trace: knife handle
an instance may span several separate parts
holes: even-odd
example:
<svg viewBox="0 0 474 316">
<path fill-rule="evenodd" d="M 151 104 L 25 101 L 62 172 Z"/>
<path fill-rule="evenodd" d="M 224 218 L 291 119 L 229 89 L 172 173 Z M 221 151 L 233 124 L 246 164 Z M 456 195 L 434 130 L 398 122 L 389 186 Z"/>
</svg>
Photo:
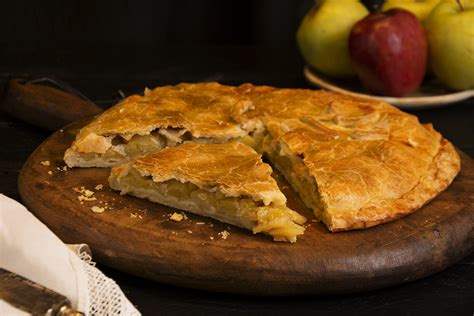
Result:
<svg viewBox="0 0 474 316">
<path fill-rule="evenodd" d="M 10 271 L 0 268 L 0 298 L 13 306 L 30 314 L 35 315 L 60 316 L 80 316 L 85 314 L 75 311 L 72 307 L 70 300 L 66 297 L 56 292 Z"/>
<path fill-rule="evenodd" d="M 56 130 L 74 121 L 101 113 L 103 110 L 92 102 L 83 99 L 77 96 L 62 90 L 41 84 L 22 83 L 18 80 L 13 79 L 8 81 L 4 91 L 4 96 L 0 106 L 4 111 L 17 118 L 37 126 L 51 130 Z"/>
</svg>

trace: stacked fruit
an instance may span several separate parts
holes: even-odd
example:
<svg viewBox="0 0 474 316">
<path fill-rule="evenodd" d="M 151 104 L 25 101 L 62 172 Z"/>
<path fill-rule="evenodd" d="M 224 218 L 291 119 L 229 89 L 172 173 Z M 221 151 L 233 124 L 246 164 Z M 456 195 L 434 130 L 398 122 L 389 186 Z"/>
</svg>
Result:
<svg viewBox="0 0 474 316">
<path fill-rule="evenodd" d="M 474 0 L 387 0 L 380 10 L 370 13 L 359 0 L 316 0 L 316 4 L 303 19 L 297 33 L 297 40 L 302 54 L 309 65 L 325 75 L 336 78 L 346 78 L 357 75 L 365 87 L 372 93 L 399 97 L 415 91 L 421 83 L 428 69 L 447 87 L 458 90 L 474 89 Z"/>
</svg>

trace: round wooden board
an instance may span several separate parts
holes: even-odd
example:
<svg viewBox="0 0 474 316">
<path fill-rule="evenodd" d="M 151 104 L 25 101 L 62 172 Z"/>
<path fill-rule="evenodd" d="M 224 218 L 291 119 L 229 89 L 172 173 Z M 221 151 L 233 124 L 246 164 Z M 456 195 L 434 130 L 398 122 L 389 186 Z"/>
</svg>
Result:
<svg viewBox="0 0 474 316">
<path fill-rule="evenodd" d="M 216 291 L 257 295 L 333 294 L 370 290 L 410 281 L 436 273 L 470 253 L 474 248 L 474 199 L 472 190 L 474 182 L 474 162 L 461 152 L 463 166 L 461 172 L 450 187 L 430 203 L 415 213 L 399 220 L 365 230 L 337 233 L 331 233 L 321 224 L 312 222 L 308 211 L 282 178 L 278 176 L 280 186 L 289 200 L 289 206 L 309 217 L 309 225 L 304 235 L 294 244 L 273 242 L 270 237 L 262 234 L 254 235 L 248 231 L 189 213 L 187 219 L 176 223 L 168 218 L 176 210 L 129 196 L 121 196 L 110 189 L 107 183 L 109 169 L 72 169 L 64 171 L 63 153 L 71 143 L 77 131 L 85 122 L 75 123 L 52 135 L 31 155 L 21 171 L 19 179 L 19 189 L 24 203 L 33 213 L 66 243 L 88 243 L 96 260 L 106 265 L 143 277 L 175 285 Z M 80 203 L 73 188 L 82 186 L 93 191 L 97 200 Z M 91 212 L 91 206 L 104 206 L 106 202 L 108 207 L 103 213 Z M 227 239 L 222 239 L 219 233 L 225 230 L 231 232 Z M 100 184 L 104 186 L 103 191 L 93 189 Z M 50 161 L 50 166 L 42 165 L 41 161 Z"/>
</svg>

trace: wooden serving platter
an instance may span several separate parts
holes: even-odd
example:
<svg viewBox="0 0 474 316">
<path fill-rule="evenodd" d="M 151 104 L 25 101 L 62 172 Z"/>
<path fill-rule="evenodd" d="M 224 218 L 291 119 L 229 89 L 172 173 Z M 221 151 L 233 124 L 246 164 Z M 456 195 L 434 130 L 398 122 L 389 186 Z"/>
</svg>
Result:
<svg viewBox="0 0 474 316">
<path fill-rule="evenodd" d="M 280 186 L 289 200 L 289 206 L 309 217 L 306 233 L 294 244 L 273 242 L 269 236 L 253 233 L 217 221 L 190 214 L 187 219 L 177 222 L 170 220 L 170 215 L 177 210 L 129 196 L 121 196 L 110 189 L 107 183 L 109 169 L 64 169 L 63 154 L 85 121 L 72 124 L 48 138 L 28 159 L 21 171 L 19 179 L 19 189 L 24 203 L 33 213 L 66 243 L 88 243 L 96 260 L 106 265 L 143 277 L 180 286 L 216 291 L 257 295 L 335 294 L 371 290 L 418 279 L 440 271 L 470 253 L 474 248 L 474 162 L 462 152 L 462 170 L 449 188 L 430 203 L 415 213 L 396 221 L 364 230 L 336 233 L 331 233 L 321 224 L 313 222 L 309 212 L 281 176 L 276 175 Z M 74 188 L 83 187 L 92 191 L 97 200 L 80 202 Z M 93 213 L 92 206 L 107 207 L 103 213 Z M 225 239 L 221 238 L 223 230 L 231 234 Z M 102 190 L 93 189 L 100 184 L 104 185 Z"/>
</svg>

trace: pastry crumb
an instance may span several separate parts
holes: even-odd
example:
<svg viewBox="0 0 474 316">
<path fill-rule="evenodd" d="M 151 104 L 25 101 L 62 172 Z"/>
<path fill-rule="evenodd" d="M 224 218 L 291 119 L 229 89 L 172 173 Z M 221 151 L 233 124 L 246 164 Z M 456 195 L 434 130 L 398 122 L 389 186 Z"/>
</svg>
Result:
<svg viewBox="0 0 474 316">
<path fill-rule="evenodd" d="M 95 192 L 85 189 L 83 193 L 84 195 L 85 196 L 89 198 L 92 197 L 92 196 L 94 193 Z"/>
<path fill-rule="evenodd" d="M 91 208 L 92 212 L 97 213 L 101 213 L 105 211 L 105 208 L 104 207 L 94 206 L 92 207 Z"/>
<path fill-rule="evenodd" d="M 214 240 L 214 237 L 212 236 L 209 237 L 210 240 Z"/>
<path fill-rule="evenodd" d="M 102 190 L 103 189 L 103 185 L 101 184 L 99 184 L 95 186 L 95 190 Z"/>
<path fill-rule="evenodd" d="M 220 235 L 223 240 L 224 238 L 224 240 L 228 238 L 230 234 L 228 231 L 224 230 L 218 233 L 218 235 Z"/>
<path fill-rule="evenodd" d="M 41 161 L 40 164 L 44 166 L 50 166 L 50 161 L 48 160 L 44 161 Z"/>
<path fill-rule="evenodd" d="M 47 175 L 52 175 L 53 173 L 51 170 L 47 172 L 49 174 Z"/>
<path fill-rule="evenodd" d="M 132 213 L 130 213 L 130 218 L 137 218 L 141 220 L 142 218 L 143 220 L 143 216 L 139 214 L 136 212 Z"/>
<path fill-rule="evenodd" d="M 205 225 L 205 223 L 203 222 L 196 222 L 196 225 Z"/>
<path fill-rule="evenodd" d="M 179 222 L 183 220 L 184 218 L 183 214 L 181 214 L 174 212 L 176 213 L 173 213 L 170 217 L 170 219 L 176 222 Z"/>
<path fill-rule="evenodd" d="M 78 200 L 82 202 L 83 201 L 93 201 L 97 200 L 97 198 L 93 196 L 94 192 L 87 189 L 86 190 L 84 186 L 79 187 L 81 188 L 75 187 L 74 186 L 73 190 L 78 193 L 82 193 L 82 195 L 77 196 Z"/>
<path fill-rule="evenodd" d="M 81 196 L 77 196 L 78 200 L 82 202 L 83 201 L 93 201 L 98 200 L 94 197 L 88 197 L 84 195 L 79 195 Z"/>
<path fill-rule="evenodd" d="M 190 234 L 194 233 L 190 230 L 187 230 L 185 231 L 189 234 Z"/>
<path fill-rule="evenodd" d="M 68 167 L 67 166 L 63 166 L 62 171 L 64 171 L 64 172 L 68 170 Z"/>
<path fill-rule="evenodd" d="M 83 193 L 85 189 L 85 187 L 83 186 L 79 187 L 73 187 L 73 190 L 78 193 Z"/>
</svg>

